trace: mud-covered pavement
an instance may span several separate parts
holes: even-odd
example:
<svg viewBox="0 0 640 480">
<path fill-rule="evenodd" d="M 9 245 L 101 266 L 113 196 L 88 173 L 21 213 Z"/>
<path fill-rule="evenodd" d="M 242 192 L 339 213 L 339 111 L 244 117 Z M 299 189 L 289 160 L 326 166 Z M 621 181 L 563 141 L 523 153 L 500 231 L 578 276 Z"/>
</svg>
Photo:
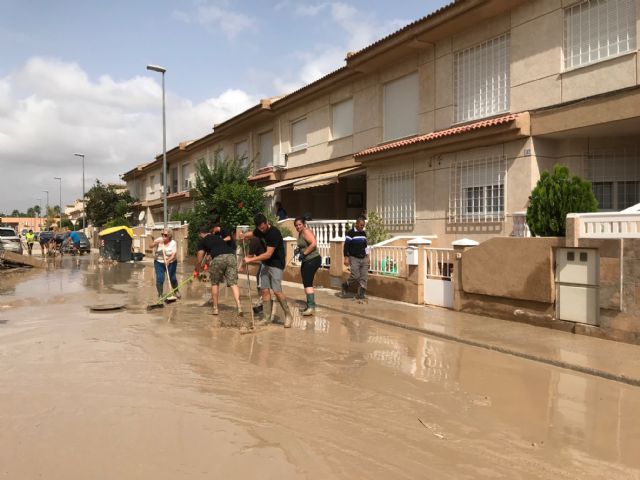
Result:
<svg viewBox="0 0 640 480">
<path fill-rule="evenodd" d="M 148 313 L 144 307 L 155 299 L 151 264 L 100 266 L 92 258 L 66 258 L 53 269 L 0 276 L 0 479 L 208 479 L 369 478 L 392 479 L 539 478 L 640 479 L 640 388 L 474 347 L 436 339 L 321 308 L 312 326 L 299 316 L 290 331 L 275 325 L 257 334 L 241 336 L 232 328 L 211 328 L 212 318 L 202 306 L 208 289 L 197 282 L 184 291 L 182 300 L 171 306 Z M 113 313 L 91 313 L 88 305 L 124 303 L 129 308 Z M 232 308 L 222 309 L 222 315 L 232 315 Z M 221 299 L 231 305 L 231 294 Z"/>
</svg>

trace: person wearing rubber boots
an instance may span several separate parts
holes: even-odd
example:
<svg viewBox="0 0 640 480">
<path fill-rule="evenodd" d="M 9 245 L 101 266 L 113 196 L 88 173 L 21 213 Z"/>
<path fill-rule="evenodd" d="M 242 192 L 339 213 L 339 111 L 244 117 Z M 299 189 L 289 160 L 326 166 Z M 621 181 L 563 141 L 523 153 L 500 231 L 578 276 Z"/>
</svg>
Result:
<svg viewBox="0 0 640 480">
<path fill-rule="evenodd" d="M 244 262 L 248 264 L 262 262 L 260 285 L 261 285 L 261 295 L 263 302 L 263 323 L 270 323 L 272 313 L 272 303 L 270 291 L 272 290 L 285 314 L 284 327 L 291 328 L 293 320 L 286 298 L 282 290 L 282 281 L 285 264 L 285 249 L 282 234 L 277 228 L 269 224 L 264 214 L 255 214 L 254 220 L 255 230 L 242 234 L 240 240 L 250 239 L 254 236 L 264 240 L 266 247 L 266 252 L 256 256 L 245 256 Z"/>
<path fill-rule="evenodd" d="M 365 301 L 368 277 L 368 272 L 370 263 L 369 258 L 369 250 L 367 242 L 367 236 L 364 229 L 366 219 L 362 214 L 356 218 L 355 226 L 347 232 L 345 239 L 343 252 L 344 256 L 344 264 L 350 268 L 350 275 L 346 282 L 342 284 L 342 296 L 346 298 L 350 284 L 354 283 L 358 283 L 358 290 L 355 298 L 360 301 Z"/>
<path fill-rule="evenodd" d="M 242 316 L 243 312 L 241 307 L 238 283 L 238 272 L 235 251 L 220 236 L 211 234 L 205 226 L 199 229 L 199 242 L 196 263 L 195 276 L 199 276 L 199 268 L 206 253 L 211 256 L 211 262 L 209 268 L 211 285 L 212 307 L 212 312 L 214 316 L 219 314 L 218 302 L 219 294 L 219 288 L 218 284 L 224 280 L 231 289 L 237 308 L 238 316 Z"/>
</svg>

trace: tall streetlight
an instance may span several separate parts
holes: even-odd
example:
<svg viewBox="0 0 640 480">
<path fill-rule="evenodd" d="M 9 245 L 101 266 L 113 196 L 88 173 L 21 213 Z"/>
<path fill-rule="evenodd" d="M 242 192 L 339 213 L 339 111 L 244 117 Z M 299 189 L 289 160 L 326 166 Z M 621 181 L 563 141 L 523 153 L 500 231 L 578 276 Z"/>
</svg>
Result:
<svg viewBox="0 0 640 480">
<path fill-rule="evenodd" d="M 61 227 L 62 219 L 62 201 L 61 192 L 62 178 L 60 177 L 54 177 L 54 179 L 59 181 L 59 212 L 60 218 L 59 225 L 57 226 Z"/>
<path fill-rule="evenodd" d="M 74 153 L 74 156 L 81 157 L 82 157 L 82 205 L 83 209 L 82 214 L 82 219 L 83 231 L 86 227 L 85 220 L 86 213 L 85 215 L 85 155 L 81 153 Z"/>
<path fill-rule="evenodd" d="M 47 190 L 43 190 L 43 193 L 46 193 L 46 206 L 45 217 L 48 217 L 49 201 L 49 191 Z"/>
<path fill-rule="evenodd" d="M 162 74 L 162 107 L 163 129 L 163 206 L 163 216 L 164 228 L 167 228 L 168 218 L 167 195 L 167 171 L 166 148 L 166 126 L 165 103 L 165 75 L 166 69 L 157 65 L 147 65 L 147 70 L 158 72 Z"/>
<path fill-rule="evenodd" d="M 38 222 L 38 226 L 39 230 L 42 230 L 42 220 L 41 222 L 42 216 L 42 198 L 36 198 L 37 202 L 38 200 L 39 211 L 37 216 L 39 220 Z"/>
</svg>

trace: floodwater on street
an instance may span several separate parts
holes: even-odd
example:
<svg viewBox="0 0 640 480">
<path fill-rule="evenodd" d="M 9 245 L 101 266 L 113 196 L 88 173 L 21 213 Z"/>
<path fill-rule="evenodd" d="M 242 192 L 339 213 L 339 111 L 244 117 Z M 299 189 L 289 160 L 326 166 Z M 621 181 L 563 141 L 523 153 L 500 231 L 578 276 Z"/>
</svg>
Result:
<svg viewBox="0 0 640 480">
<path fill-rule="evenodd" d="M 202 305 L 207 299 L 208 286 L 195 281 L 183 291 L 182 301 L 147 313 L 145 306 L 154 301 L 153 269 L 151 263 L 100 265 L 94 257 L 66 257 L 47 269 L 0 275 L 0 478 L 15 479 L 443 479 L 640 479 L 640 388 L 482 349 L 446 341 L 320 308 L 313 324 L 298 315 L 291 330 L 273 325 L 255 334 L 240 336 L 235 329 L 211 327 L 213 318 Z M 89 304 L 126 304 L 127 309 L 106 313 L 89 312 Z M 221 317 L 234 316 L 233 309 L 222 306 Z M 222 294 L 222 301 L 231 306 L 231 295 Z"/>
</svg>

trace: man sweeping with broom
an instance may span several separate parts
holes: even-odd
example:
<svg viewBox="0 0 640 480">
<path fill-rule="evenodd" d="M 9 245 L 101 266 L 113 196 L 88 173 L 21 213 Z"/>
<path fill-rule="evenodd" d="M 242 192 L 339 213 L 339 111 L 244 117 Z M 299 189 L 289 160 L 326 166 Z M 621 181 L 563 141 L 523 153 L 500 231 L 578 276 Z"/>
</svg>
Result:
<svg viewBox="0 0 640 480">
<path fill-rule="evenodd" d="M 266 252 L 256 256 L 246 256 L 243 261 L 248 264 L 262 262 L 260 284 L 263 303 L 263 323 L 270 323 L 272 314 L 272 303 L 270 290 L 272 290 L 283 310 L 285 315 L 284 322 L 284 328 L 292 327 L 293 319 L 286 298 L 282 290 L 282 281 L 285 264 L 285 251 L 283 238 L 278 228 L 269 224 L 264 214 L 259 213 L 254 216 L 255 231 L 241 234 L 240 240 L 250 239 L 255 236 L 264 240 L 266 247 Z"/>
<path fill-rule="evenodd" d="M 238 316 L 242 317 L 243 313 L 240 301 L 240 294 L 238 284 L 238 275 L 237 262 L 235 252 L 220 236 L 211 234 L 206 226 L 199 229 L 199 240 L 196 264 L 194 275 L 199 275 L 203 257 L 207 254 L 211 256 L 211 262 L 209 268 L 210 275 L 213 315 L 219 315 L 218 299 L 219 297 L 219 283 L 225 280 L 227 285 L 232 291 L 236 303 Z M 249 325 L 244 324 L 240 327 L 246 327 Z"/>
</svg>

